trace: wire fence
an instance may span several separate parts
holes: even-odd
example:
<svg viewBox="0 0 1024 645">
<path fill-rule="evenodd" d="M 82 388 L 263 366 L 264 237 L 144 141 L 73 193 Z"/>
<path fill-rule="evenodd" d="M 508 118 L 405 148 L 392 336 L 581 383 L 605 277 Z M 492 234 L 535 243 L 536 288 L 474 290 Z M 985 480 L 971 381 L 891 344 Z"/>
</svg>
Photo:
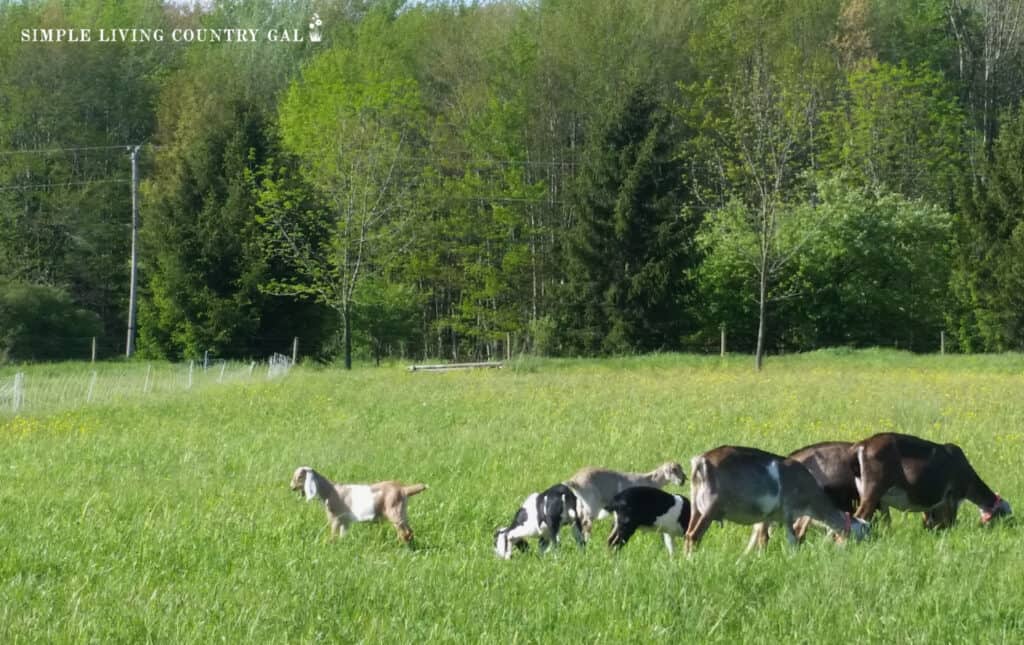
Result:
<svg viewBox="0 0 1024 645">
<path fill-rule="evenodd" d="M 293 364 L 291 358 L 282 354 L 275 354 L 264 362 L 211 361 L 206 363 L 194 361 L 180 364 L 162 363 L 112 365 L 108 364 L 87 365 L 59 364 L 32 367 L 7 376 L 0 376 L 0 418 L 22 414 L 45 413 L 88 405 L 112 403 L 158 395 L 203 390 L 219 385 L 280 379 L 288 374 Z"/>
</svg>

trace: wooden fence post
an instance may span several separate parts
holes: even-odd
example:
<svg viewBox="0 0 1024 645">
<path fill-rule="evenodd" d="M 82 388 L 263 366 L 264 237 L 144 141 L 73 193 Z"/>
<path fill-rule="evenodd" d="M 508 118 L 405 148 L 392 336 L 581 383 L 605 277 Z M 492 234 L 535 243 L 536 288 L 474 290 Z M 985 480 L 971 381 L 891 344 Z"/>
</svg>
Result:
<svg viewBox="0 0 1024 645">
<path fill-rule="evenodd" d="M 94 390 L 96 384 L 97 378 L 97 372 L 93 370 L 91 377 L 87 393 L 87 402 L 92 402 Z"/>
<path fill-rule="evenodd" d="M 291 362 L 294 367 L 297 361 L 299 341 L 299 338 L 297 337 L 293 337 Z"/>
<path fill-rule="evenodd" d="M 95 336 L 93 336 L 91 342 L 91 363 L 95 363 L 96 359 L 97 351 L 97 341 Z"/>
<path fill-rule="evenodd" d="M 944 355 L 945 353 L 945 334 L 944 330 L 940 332 L 940 355 Z"/>
<path fill-rule="evenodd" d="M 725 357 L 727 352 L 726 337 L 726 327 L 723 323 L 720 327 L 720 353 L 721 357 Z"/>
</svg>

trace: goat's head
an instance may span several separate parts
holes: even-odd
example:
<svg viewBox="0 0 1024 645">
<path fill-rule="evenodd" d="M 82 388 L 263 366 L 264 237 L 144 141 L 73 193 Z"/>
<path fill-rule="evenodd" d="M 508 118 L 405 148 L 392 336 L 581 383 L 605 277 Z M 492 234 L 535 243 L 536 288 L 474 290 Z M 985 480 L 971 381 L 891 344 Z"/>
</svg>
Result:
<svg viewBox="0 0 1024 645">
<path fill-rule="evenodd" d="M 984 525 L 989 525 L 993 519 L 1008 516 L 1012 514 L 1012 510 L 1010 504 L 996 493 L 993 505 L 987 509 L 980 509 L 981 523 Z"/>
<path fill-rule="evenodd" d="M 681 465 L 676 462 L 667 462 L 659 466 L 655 473 L 655 477 L 665 483 L 672 483 L 676 485 L 681 486 L 685 483 L 686 475 Z"/>
<path fill-rule="evenodd" d="M 494 549 L 497 556 L 503 559 L 510 559 L 511 555 L 511 544 L 508 536 L 509 528 L 505 527 L 500 527 L 495 530 L 494 537 Z"/>
<path fill-rule="evenodd" d="M 514 541 L 508 536 L 513 527 L 500 527 L 495 530 L 494 537 L 494 547 L 496 555 L 503 559 L 510 559 L 511 557 L 513 548 L 521 552 L 525 552 L 529 551 L 529 546 L 525 540 L 518 540 Z"/>
<path fill-rule="evenodd" d="M 847 513 L 850 522 L 849 533 L 856 541 L 860 541 L 868 537 L 870 530 L 870 523 L 866 521 L 856 518 L 854 518 Z"/>
<path fill-rule="evenodd" d="M 307 500 L 313 499 L 317 494 L 316 472 L 311 468 L 303 466 L 296 469 L 292 477 L 290 486 L 291 490 L 304 493 Z"/>
</svg>

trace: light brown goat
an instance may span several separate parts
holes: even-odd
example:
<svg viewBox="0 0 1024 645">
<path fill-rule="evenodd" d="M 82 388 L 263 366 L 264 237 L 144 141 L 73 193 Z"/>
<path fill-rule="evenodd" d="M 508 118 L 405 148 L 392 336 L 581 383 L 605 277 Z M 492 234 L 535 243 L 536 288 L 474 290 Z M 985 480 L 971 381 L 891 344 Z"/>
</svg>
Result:
<svg viewBox="0 0 1024 645">
<path fill-rule="evenodd" d="M 799 545 L 793 528 L 794 521 L 805 515 L 825 524 L 844 537 L 852 533 L 859 540 L 868 533 L 868 524 L 837 508 L 806 467 L 798 461 L 752 448 L 723 446 L 697 456 L 692 461 L 691 486 L 693 507 L 686 536 L 687 553 L 692 553 L 712 521 L 728 520 L 736 523 L 750 525 L 769 522 L 783 524 L 791 545 Z M 747 548 L 748 553 L 755 545 L 762 546 L 768 535 L 767 531 L 755 531 Z"/>
<path fill-rule="evenodd" d="M 396 481 L 383 481 L 372 484 L 335 484 L 311 468 L 300 467 L 294 472 L 291 482 L 291 490 L 302 492 L 308 501 L 318 496 L 323 501 L 332 537 L 343 537 L 351 523 L 386 519 L 394 525 L 400 539 L 407 543 L 413 539 L 413 532 L 408 524 L 407 511 L 408 498 L 428 488 L 426 484 L 403 485 Z"/>
</svg>

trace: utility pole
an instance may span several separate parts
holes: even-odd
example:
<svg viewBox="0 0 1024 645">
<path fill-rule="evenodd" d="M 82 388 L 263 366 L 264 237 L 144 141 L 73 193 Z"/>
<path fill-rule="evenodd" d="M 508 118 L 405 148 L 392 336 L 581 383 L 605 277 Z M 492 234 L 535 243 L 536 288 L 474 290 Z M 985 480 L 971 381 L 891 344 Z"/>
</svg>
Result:
<svg viewBox="0 0 1024 645">
<path fill-rule="evenodd" d="M 137 297 L 137 254 L 138 232 L 138 154 L 141 146 L 135 145 L 128 148 L 131 155 L 131 191 L 132 213 L 131 254 L 129 305 L 126 356 L 130 357 L 134 354 L 135 348 Z"/>
</svg>

